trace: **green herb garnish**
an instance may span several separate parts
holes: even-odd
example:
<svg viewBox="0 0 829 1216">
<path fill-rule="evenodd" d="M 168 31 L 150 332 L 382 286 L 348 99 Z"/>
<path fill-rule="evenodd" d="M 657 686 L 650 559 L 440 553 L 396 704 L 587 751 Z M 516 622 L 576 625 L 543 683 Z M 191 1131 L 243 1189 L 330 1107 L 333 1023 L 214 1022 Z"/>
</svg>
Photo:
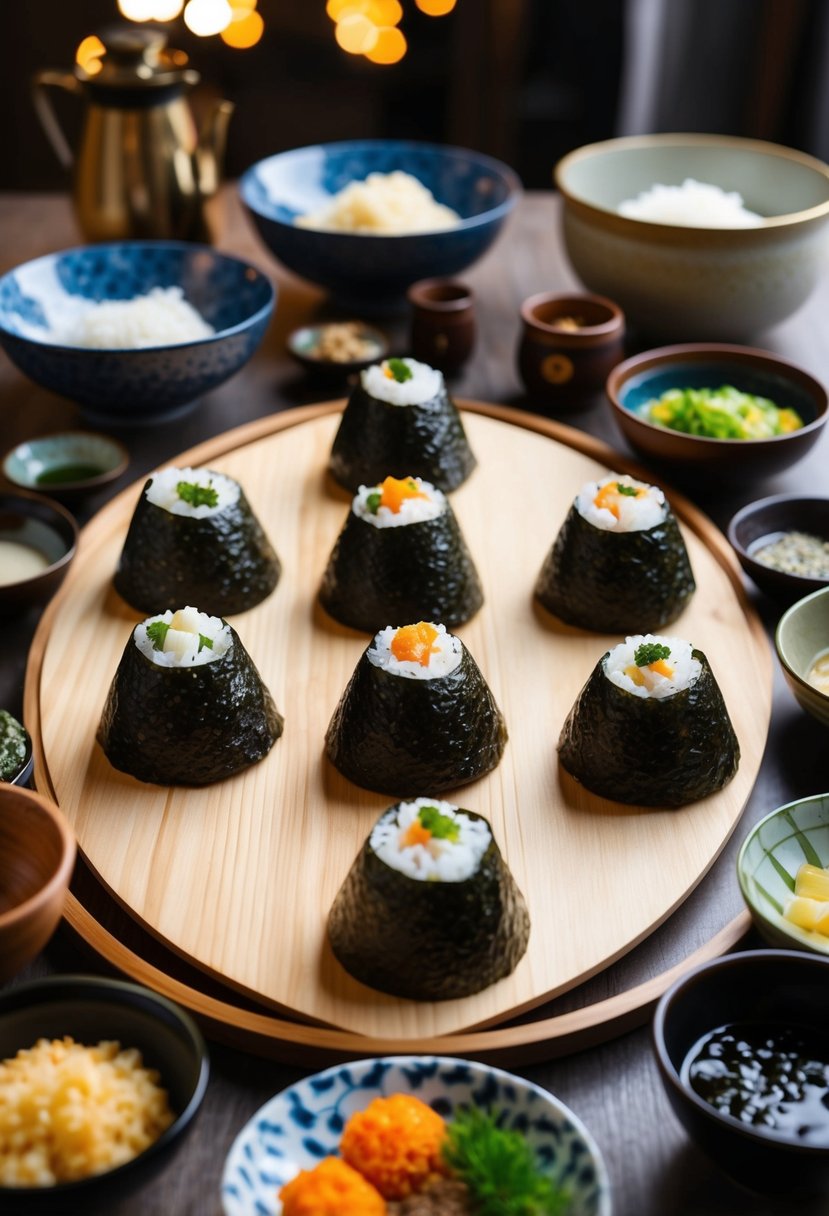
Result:
<svg viewBox="0 0 829 1216">
<path fill-rule="evenodd" d="M 780 408 L 772 401 L 766 398 L 743 392 L 730 385 L 724 385 L 719 388 L 675 388 L 666 390 L 660 397 L 646 402 L 635 411 L 642 417 L 656 425 L 684 433 L 720 439 L 759 439 L 789 433 L 804 426 L 804 419 L 792 408 Z"/>
<path fill-rule="evenodd" d="M 618 493 L 624 496 L 637 497 L 639 493 L 638 489 L 636 487 L 630 486 L 617 482 L 617 486 L 616 486 Z"/>
<path fill-rule="evenodd" d="M 669 658 L 671 653 L 670 648 L 664 644 L 656 643 L 643 643 L 636 650 L 634 656 L 634 661 L 637 667 L 644 667 L 660 660 Z"/>
<path fill-rule="evenodd" d="M 498 1127 L 496 1117 L 471 1107 L 458 1110 L 447 1127 L 447 1137 L 442 1149 L 444 1160 L 450 1168 L 468 1187 L 478 1216 L 565 1216 L 571 1199 L 565 1189 L 539 1168 L 531 1147 L 520 1132 Z"/>
<path fill-rule="evenodd" d="M 403 383 L 412 378 L 413 374 L 411 368 L 402 359 L 393 357 L 386 361 L 386 366 L 391 373 L 395 381 L 399 383 Z"/>
<path fill-rule="evenodd" d="M 445 839 L 451 841 L 457 841 L 459 837 L 459 826 L 455 820 L 439 811 L 437 807 L 431 806 L 422 806 L 417 813 L 420 824 L 437 839 Z"/>
<path fill-rule="evenodd" d="M 194 507 L 205 505 L 212 508 L 218 506 L 218 493 L 212 484 L 202 485 L 192 482 L 178 481 L 177 486 L 177 493 L 180 499 Z"/>
<path fill-rule="evenodd" d="M 170 628 L 170 624 L 160 620 L 153 622 L 147 626 L 147 635 L 153 643 L 153 648 L 158 651 L 163 650 L 164 643 L 168 632 Z"/>
<path fill-rule="evenodd" d="M 377 514 L 382 498 L 382 493 L 379 491 L 371 491 L 366 498 L 366 506 L 369 512 L 373 514 Z"/>
<path fill-rule="evenodd" d="M 213 640 L 206 636 L 199 634 L 199 641 L 198 654 L 205 648 L 212 650 L 213 648 Z"/>
</svg>

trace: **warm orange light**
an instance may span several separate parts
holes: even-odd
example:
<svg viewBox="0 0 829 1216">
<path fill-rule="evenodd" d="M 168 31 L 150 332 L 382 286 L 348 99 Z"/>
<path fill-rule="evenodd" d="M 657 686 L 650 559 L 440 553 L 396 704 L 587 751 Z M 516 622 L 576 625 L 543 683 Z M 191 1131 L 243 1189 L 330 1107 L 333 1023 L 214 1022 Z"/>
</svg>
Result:
<svg viewBox="0 0 829 1216">
<path fill-rule="evenodd" d="M 326 9 L 327 14 L 332 21 L 336 22 L 349 11 L 359 11 L 359 4 L 352 0 L 327 0 Z"/>
<path fill-rule="evenodd" d="M 100 57 L 104 54 L 106 49 L 99 37 L 92 35 L 83 39 L 76 51 L 76 63 L 89 75 L 95 75 L 101 68 Z"/>
<path fill-rule="evenodd" d="M 244 20 L 250 12 L 257 8 L 257 0 L 229 0 L 233 13 L 233 22 Z"/>
<path fill-rule="evenodd" d="M 399 0 L 373 0 L 368 15 L 379 27 L 396 26 L 402 18 L 403 10 Z"/>
<path fill-rule="evenodd" d="M 378 29 L 364 14 L 355 13 L 343 17 L 337 24 L 335 33 L 336 41 L 342 49 L 351 54 L 368 54 L 376 45 L 378 38 Z"/>
<path fill-rule="evenodd" d="M 446 15 L 452 11 L 455 7 L 457 0 L 415 0 L 416 6 L 424 13 L 428 15 L 437 17 Z"/>
<path fill-rule="evenodd" d="M 258 12 L 251 10 L 240 19 L 234 15 L 234 19 L 228 27 L 221 31 L 221 38 L 228 46 L 238 49 L 247 49 L 257 44 L 261 39 L 264 29 L 264 21 Z"/>
<path fill-rule="evenodd" d="M 392 26 L 386 26 L 378 29 L 377 42 L 371 51 L 365 53 L 367 58 L 374 63 L 387 65 L 399 62 L 405 54 L 407 49 L 407 43 L 402 31 Z"/>
<path fill-rule="evenodd" d="M 227 0 L 189 0 L 184 10 L 184 20 L 189 29 L 195 34 L 202 37 L 211 36 L 219 33 L 231 23 L 233 16 L 233 11 Z"/>
</svg>

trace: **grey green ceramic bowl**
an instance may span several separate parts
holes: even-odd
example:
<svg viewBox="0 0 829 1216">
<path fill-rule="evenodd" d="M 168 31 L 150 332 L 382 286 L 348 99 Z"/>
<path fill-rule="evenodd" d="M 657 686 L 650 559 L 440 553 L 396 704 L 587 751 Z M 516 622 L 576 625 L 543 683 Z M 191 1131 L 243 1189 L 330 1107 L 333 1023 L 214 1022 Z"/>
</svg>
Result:
<svg viewBox="0 0 829 1216">
<path fill-rule="evenodd" d="M 6 455 L 2 464 L 3 473 L 9 481 L 23 489 L 49 494 L 63 500 L 76 499 L 99 490 L 118 478 L 129 465 L 129 453 L 123 444 L 108 436 L 93 432 L 73 431 L 30 439 L 19 444 Z"/>
<path fill-rule="evenodd" d="M 350 323 L 358 328 L 358 336 L 371 346 L 362 356 L 348 359 L 333 359 L 316 353 L 318 344 L 326 338 L 326 332 L 343 324 L 339 322 L 312 324 L 294 330 L 288 335 L 287 346 L 290 353 L 311 375 L 332 380 L 345 378 L 385 358 L 389 348 L 388 339 L 379 329 L 359 321 Z"/>
<path fill-rule="evenodd" d="M 781 617 L 775 633 L 775 645 L 785 678 L 792 693 L 800 706 L 825 726 L 829 727 L 829 694 L 820 693 L 806 678 L 816 658 L 829 650 L 829 586 L 807 596 L 793 604 Z"/>
<path fill-rule="evenodd" d="M 783 914 L 786 903 L 794 894 L 796 874 L 805 862 L 823 868 L 829 867 L 829 792 L 802 799 L 777 808 L 755 825 L 743 843 L 737 859 L 737 873 L 741 891 L 759 932 L 773 946 L 805 950 L 829 956 L 829 936 L 801 928 L 785 918 Z"/>
<path fill-rule="evenodd" d="M 801 532 L 820 538 L 829 547 L 829 497 L 810 497 L 798 495 L 776 495 L 747 504 L 733 516 L 728 526 L 728 538 L 744 570 L 759 588 L 783 604 L 789 604 L 829 584 L 829 575 L 821 577 L 789 572 L 770 566 L 757 556 L 759 550 L 788 532 Z"/>
<path fill-rule="evenodd" d="M 74 557 L 79 533 L 78 525 L 73 517 L 61 504 L 41 495 L 20 491 L 13 493 L 0 493 L 0 540 L 27 546 L 42 553 L 49 564 L 36 574 L 9 582 L 0 582 L 0 619 L 14 615 L 33 607 L 45 604 L 55 593 L 63 580 Z"/>
<path fill-rule="evenodd" d="M 587 288 L 618 301 L 631 325 L 662 339 L 742 341 L 785 319 L 804 302 L 818 282 L 826 263 L 829 216 L 829 168 L 821 162 L 794 150 L 769 143 L 720 135 L 659 134 L 609 140 L 577 149 L 563 158 L 555 169 L 555 182 L 564 199 L 563 226 L 565 246 L 575 271 Z M 765 217 L 762 226 L 742 229 L 679 226 L 627 218 L 618 214 L 618 205 L 657 184 L 680 185 L 687 177 L 740 193 L 747 208 Z"/>
<path fill-rule="evenodd" d="M 824 1196 L 829 1192 L 829 1146 L 810 1144 L 747 1124 L 714 1108 L 693 1090 L 683 1068 L 684 1061 L 703 1036 L 725 1025 L 752 1022 L 795 1025 L 826 1042 L 829 1019 L 829 959 L 794 951 L 760 950 L 727 955 L 696 967 L 682 976 L 660 999 L 653 1021 L 653 1040 L 661 1079 L 674 1113 L 697 1145 L 726 1173 L 753 1191 L 770 1194 Z M 803 1204 L 803 1211 L 814 1211 L 814 1205 Z"/>
<path fill-rule="evenodd" d="M 54 1039 L 68 1035 L 84 1045 L 115 1039 L 124 1047 L 139 1048 L 145 1066 L 158 1070 L 176 1119 L 157 1140 L 132 1160 L 107 1172 L 76 1181 L 41 1188 L 0 1186 L 0 1211 L 21 1216 L 48 1213 L 52 1216 L 66 1216 L 71 1213 L 111 1212 L 125 1196 L 140 1188 L 170 1162 L 193 1124 L 205 1094 L 209 1072 L 207 1048 L 196 1024 L 183 1010 L 165 998 L 141 986 L 107 978 L 68 975 L 57 976 L 9 989 L 0 995 L 0 1059 L 11 1057 L 21 1048 L 30 1047 L 40 1038 Z"/>
<path fill-rule="evenodd" d="M 799 461 L 816 443 L 829 417 L 829 399 L 825 387 L 802 368 L 768 351 L 717 343 L 686 343 L 649 350 L 633 356 L 615 366 L 607 378 L 606 391 L 615 420 L 630 445 L 647 458 L 668 467 L 674 475 L 725 476 L 730 484 L 745 483 L 773 475 Z M 770 399 L 781 408 L 795 408 L 805 425 L 789 433 L 761 439 L 724 439 L 688 434 L 657 425 L 640 416 L 646 403 L 672 388 L 717 388 L 728 384 L 742 391 Z"/>
</svg>

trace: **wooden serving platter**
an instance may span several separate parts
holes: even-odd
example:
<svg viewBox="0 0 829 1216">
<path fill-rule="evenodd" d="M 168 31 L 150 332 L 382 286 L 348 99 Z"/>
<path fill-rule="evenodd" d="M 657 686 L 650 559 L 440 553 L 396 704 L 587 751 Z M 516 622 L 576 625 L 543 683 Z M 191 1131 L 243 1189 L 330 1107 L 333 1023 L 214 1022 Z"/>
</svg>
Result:
<svg viewBox="0 0 829 1216">
<path fill-rule="evenodd" d="M 580 983 L 634 946 L 667 917 L 708 870 L 739 819 L 759 768 L 770 714 L 770 657 L 762 629 L 743 595 L 737 568 L 723 537 L 694 507 L 672 494 L 697 578 L 698 593 L 672 630 L 708 653 L 743 748 L 739 774 L 722 792 L 678 812 L 625 807 L 594 797 L 558 770 L 555 746 L 564 717 L 599 656 L 616 640 L 563 627 L 532 603 L 532 588 L 540 565 L 579 485 L 607 470 L 637 470 L 609 449 L 578 432 L 497 407 L 470 407 L 464 419 L 481 467 L 452 500 L 485 585 L 486 606 L 459 632 L 486 675 L 509 725 L 510 742 L 498 770 L 452 797 L 487 816 L 528 903 L 533 927 L 527 954 L 511 977 L 466 1000 L 426 1005 L 389 998 L 357 984 L 336 964 L 324 938 L 329 904 L 375 818 L 392 799 L 359 790 L 340 777 L 323 758 L 322 741 L 328 720 L 368 638 L 333 624 L 314 604 L 319 578 L 347 510 L 348 496 L 333 489 L 323 475 L 339 409 L 336 403 L 276 416 L 206 443 L 176 463 L 207 463 L 240 480 L 283 561 L 284 575 L 273 597 L 233 622 L 287 720 L 284 735 L 264 762 L 207 790 L 144 785 L 110 768 L 94 739 L 108 685 L 137 615 L 111 591 L 111 580 L 140 485 L 119 496 L 86 528 L 72 572 L 39 626 L 27 679 L 27 719 L 36 736 L 39 782 L 55 796 L 75 829 L 83 855 L 106 889 L 149 931 L 190 964 L 287 1018 L 329 1026 L 373 1041 L 426 1040 L 501 1023 Z"/>
</svg>

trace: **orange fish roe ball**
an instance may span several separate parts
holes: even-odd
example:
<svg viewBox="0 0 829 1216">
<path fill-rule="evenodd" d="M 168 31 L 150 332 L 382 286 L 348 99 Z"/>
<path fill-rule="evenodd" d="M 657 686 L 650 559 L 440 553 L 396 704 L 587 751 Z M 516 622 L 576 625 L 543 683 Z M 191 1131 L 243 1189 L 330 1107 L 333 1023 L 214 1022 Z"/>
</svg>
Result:
<svg viewBox="0 0 829 1216">
<path fill-rule="evenodd" d="M 364 1111 L 355 1113 L 346 1124 L 340 1147 L 344 1158 L 369 1180 L 387 1200 L 401 1199 L 418 1190 L 437 1175 L 445 1172 L 440 1151 L 446 1135 L 445 1120 L 419 1099 L 408 1095 L 397 1094 L 386 1098 L 375 1098 Z"/>
<path fill-rule="evenodd" d="M 414 479 L 410 477 L 398 479 L 388 475 L 381 484 L 381 493 L 380 506 L 386 507 L 395 514 L 399 513 L 405 500 L 414 498 L 427 499 L 428 495 L 421 490 Z"/>
<path fill-rule="evenodd" d="M 432 624 L 422 621 L 415 624 L 400 627 L 392 638 L 390 646 L 391 652 L 398 661 L 409 661 L 416 662 L 423 666 L 428 666 L 433 649 L 433 645 L 439 634 Z"/>
<path fill-rule="evenodd" d="M 282 1205 L 282 1216 L 384 1216 L 387 1210 L 385 1201 L 375 1188 L 353 1168 L 338 1158 L 328 1157 L 311 1170 L 302 1171 L 282 1188 L 279 1195 Z"/>
</svg>

